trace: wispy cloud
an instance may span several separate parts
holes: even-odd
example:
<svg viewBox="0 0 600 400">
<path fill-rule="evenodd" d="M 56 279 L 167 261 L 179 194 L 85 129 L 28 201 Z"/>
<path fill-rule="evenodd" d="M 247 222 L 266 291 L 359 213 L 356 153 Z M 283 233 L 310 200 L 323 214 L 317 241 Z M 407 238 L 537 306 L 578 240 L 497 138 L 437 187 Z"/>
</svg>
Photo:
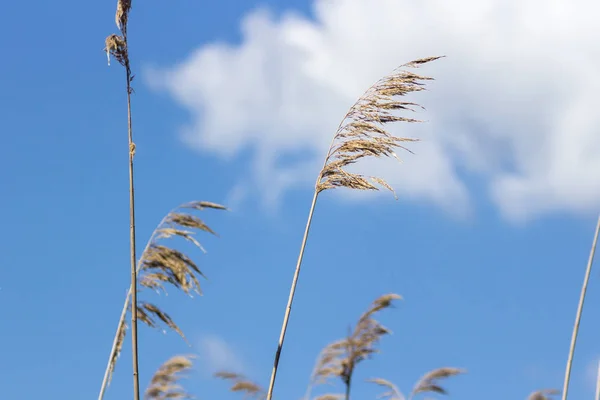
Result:
<svg viewBox="0 0 600 400">
<path fill-rule="evenodd" d="M 241 25 L 243 41 L 239 44 L 210 43 L 195 50 L 184 63 L 145 74 L 154 87 L 168 91 L 175 100 L 191 111 L 192 121 L 183 131 L 188 145 L 229 158 L 247 149 L 253 153 L 250 186 L 268 202 L 274 202 L 288 187 L 312 185 L 334 130 L 349 106 L 371 83 L 405 61 L 432 55 L 448 55 L 421 71 L 438 79 L 430 84 L 431 91 L 410 97 L 429 108 L 423 118 L 432 122 L 422 125 L 404 125 L 398 129 L 424 140 L 411 146 L 417 155 L 403 155 L 404 165 L 389 163 L 373 164 L 364 172 L 382 175 L 397 188 L 400 197 L 430 202 L 452 211 L 467 208 L 472 188 L 467 186 L 463 171 L 483 182 L 489 197 L 508 219 L 523 220 L 558 211 L 580 213 L 595 212 L 600 201 L 600 115 L 596 111 L 596 99 L 600 86 L 597 18 L 600 4 L 583 0 L 549 2 L 542 0 L 419 0 L 313 0 L 314 20 L 290 12 L 277 19 L 263 9 L 248 14 Z"/>
<path fill-rule="evenodd" d="M 596 388 L 600 366 L 600 355 L 588 363 L 585 370 L 585 378 L 586 386 L 590 388 Z"/>
<path fill-rule="evenodd" d="M 198 344 L 200 355 L 199 363 L 206 373 L 212 374 L 218 371 L 224 370 L 241 373 L 245 373 L 245 365 L 241 357 L 230 344 L 225 341 L 222 337 L 215 335 L 209 334 L 200 336 Z"/>
</svg>

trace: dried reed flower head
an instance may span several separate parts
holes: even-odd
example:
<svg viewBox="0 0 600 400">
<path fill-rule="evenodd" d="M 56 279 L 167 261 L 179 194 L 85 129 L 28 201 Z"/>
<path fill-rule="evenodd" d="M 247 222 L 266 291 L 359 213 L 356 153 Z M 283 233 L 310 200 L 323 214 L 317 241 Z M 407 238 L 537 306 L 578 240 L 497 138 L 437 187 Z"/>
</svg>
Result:
<svg viewBox="0 0 600 400">
<path fill-rule="evenodd" d="M 560 391 L 555 389 L 544 389 L 532 393 L 528 396 L 528 400 L 551 400 L 553 396 L 561 394 L 560 393 Z"/>
<path fill-rule="evenodd" d="M 379 398 L 386 398 L 390 400 L 405 400 L 405 398 L 401 391 L 391 382 L 382 378 L 374 378 L 367 381 L 384 387 L 389 390 L 376 397 Z"/>
<path fill-rule="evenodd" d="M 111 382 L 114 369 L 117 360 L 120 355 L 126 334 L 127 329 L 127 325 L 124 323 L 119 325 L 118 330 L 116 343 L 114 351 L 111 355 L 109 366 L 107 384 Z"/>
<path fill-rule="evenodd" d="M 349 336 L 330 344 L 323 349 L 316 364 L 310 384 L 319 384 L 324 383 L 331 378 L 337 377 L 341 379 L 345 385 L 349 385 L 352 375 L 357 364 L 363 360 L 367 359 L 373 354 L 378 352 L 377 345 L 382 336 L 391 332 L 377 321 L 373 318 L 374 314 L 384 309 L 392 306 L 393 300 L 401 299 L 401 296 L 394 294 L 386 294 L 376 299 L 365 313 L 361 315 L 354 329 Z"/>
<path fill-rule="evenodd" d="M 201 294 L 198 276 L 205 276 L 195 263 L 182 252 L 157 243 L 166 239 L 179 237 L 193 244 L 205 252 L 203 247 L 194 237 L 195 233 L 193 229 L 210 233 L 216 236 L 216 233 L 199 218 L 184 210 L 194 210 L 199 211 L 208 209 L 227 210 L 224 206 L 215 203 L 202 201 L 196 201 L 180 205 L 165 216 L 154 231 L 138 262 L 138 280 L 141 288 L 145 287 L 166 292 L 164 284 L 169 283 L 189 295 L 193 292 Z M 155 305 L 147 302 L 138 302 L 137 317 L 151 327 L 157 327 L 157 319 L 178 333 L 185 341 L 185 336 L 181 330 L 168 314 Z M 126 334 L 125 318 L 119 324 L 117 337 L 109 366 L 109 383 L 123 345 Z M 128 298 L 125 305 L 130 304 Z"/>
<path fill-rule="evenodd" d="M 142 255 L 140 261 L 140 286 L 156 289 L 164 289 L 163 283 L 169 283 L 189 295 L 193 292 L 202 294 L 200 287 L 198 276 L 206 277 L 194 262 L 180 251 L 158 244 L 158 240 L 178 237 L 182 238 L 204 251 L 203 246 L 194 238 L 195 230 L 203 231 L 211 234 L 217 235 L 203 220 L 182 210 L 202 210 L 209 209 L 226 210 L 224 206 L 215 203 L 205 202 L 193 202 L 182 205 L 168 214 L 153 234 L 153 238 Z"/>
<path fill-rule="evenodd" d="M 215 373 L 215 377 L 216 377 L 233 382 L 230 389 L 233 392 L 243 393 L 245 398 L 250 397 L 258 400 L 262 400 L 266 397 L 266 393 L 263 388 L 259 385 L 240 374 L 226 371 L 222 371 Z"/>
<path fill-rule="evenodd" d="M 182 377 L 181 373 L 188 370 L 192 367 L 192 360 L 193 356 L 188 355 L 186 356 L 176 356 L 170 359 L 163 364 L 152 377 L 150 384 L 145 393 L 144 398 L 148 400 L 186 399 L 194 398 L 184 390 L 181 386 L 176 383 Z"/>
<path fill-rule="evenodd" d="M 409 397 L 410 400 L 416 395 L 420 393 L 430 393 L 447 394 L 447 391 L 439 385 L 438 380 L 464 373 L 467 371 L 461 369 L 448 367 L 444 367 L 428 372 L 418 381 Z M 394 384 L 387 380 L 380 378 L 376 378 L 368 380 L 389 390 L 377 397 L 379 398 L 386 398 L 390 400 L 405 400 L 406 398 Z"/>
<path fill-rule="evenodd" d="M 117 8 L 115 17 L 115 21 L 117 26 L 120 30 L 126 30 L 128 19 L 128 15 L 131 8 L 131 0 L 118 0 L 117 4 Z"/>
<path fill-rule="evenodd" d="M 316 187 L 317 193 L 331 188 L 344 187 L 361 190 L 379 190 L 378 185 L 390 190 L 395 194 L 393 188 L 383 179 L 376 177 L 369 177 L 346 171 L 346 167 L 365 157 L 387 157 L 391 156 L 399 160 L 394 150 L 399 148 L 407 150 L 401 143 L 417 141 L 413 139 L 395 136 L 385 130 L 385 124 L 395 122 L 422 122 L 415 119 L 397 116 L 392 113 L 401 110 L 414 111 L 415 107 L 424 108 L 415 103 L 396 100 L 397 98 L 412 92 L 424 90 L 424 81 L 433 79 L 400 69 L 403 68 L 416 68 L 423 64 L 436 60 L 442 57 L 430 57 L 413 61 L 401 66 L 391 74 L 381 79 L 368 89 L 349 110 L 337 130 L 326 158 L 325 164 L 318 177 Z"/>
<path fill-rule="evenodd" d="M 145 302 L 139 302 L 137 309 L 137 318 L 151 327 L 157 327 L 157 324 L 155 318 L 159 319 L 170 328 L 177 332 L 185 341 L 185 337 L 183 333 L 168 314 L 164 312 L 158 307 L 156 305 Z M 166 332 L 164 329 L 163 331 L 165 334 Z"/>
<path fill-rule="evenodd" d="M 111 34 L 106 38 L 104 51 L 106 52 L 108 61 L 108 65 L 110 65 L 110 58 L 111 54 L 122 66 L 127 66 L 128 62 L 128 58 L 127 47 L 126 42 L 123 37 L 115 34 Z"/>
<path fill-rule="evenodd" d="M 344 399 L 345 396 L 341 394 L 325 394 L 323 395 L 318 396 L 313 400 L 339 400 Z"/>
<path fill-rule="evenodd" d="M 465 373 L 467 370 L 450 367 L 443 367 L 431 371 L 425 374 L 416 384 L 410 396 L 411 398 L 415 395 L 421 393 L 430 393 L 447 394 L 447 391 L 442 387 L 440 385 L 438 381 L 446 378 Z"/>
</svg>

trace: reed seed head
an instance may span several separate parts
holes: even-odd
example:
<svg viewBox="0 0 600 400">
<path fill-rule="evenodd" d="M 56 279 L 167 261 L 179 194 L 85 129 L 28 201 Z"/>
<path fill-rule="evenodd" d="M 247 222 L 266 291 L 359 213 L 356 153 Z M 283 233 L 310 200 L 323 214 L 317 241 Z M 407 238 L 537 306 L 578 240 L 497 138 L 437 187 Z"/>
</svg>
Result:
<svg viewBox="0 0 600 400">
<path fill-rule="evenodd" d="M 226 207 L 215 203 L 199 201 L 195 201 L 181 205 L 166 215 L 153 233 L 137 265 L 139 287 L 152 289 L 158 292 L 165 291 L 165 284 L 169 284 L 189 295 L 193 292 L 202 294 L 199 282 L 199 277 L 205 277 L 197 265 L 187 256 L 180 251 L 158 243 L 169 239 L 178 237 L 192 243 L 203 251 L 203 247 L 195 238 L 195 230 L 217 235 L 214 231 L 198 217 L 184 210 L 199 211 L 209 209 L 226 210 Z M 137 315 L 139 320 L 151 327 L 158 327 L 158 320 L 162 321 L 165 325 L 176 332 L 185 340 L 185 336 L 181 330 L 168 314 L 155 305 L 147 302 L 138 302 Z M 115 350 L 111 356 L 111 361 L 109 367 L 109 377 L 111 377 L 124 342 L 127 327 L 123 319 L 119 327 Z"/>
<path fill-rule="evenodd" d="M 127 46 L 125 41 L 123 37 L 115 34 L 111 34 L 106 38 L 104 51 L 106 52 L 108 61 L 108 65 L 110 65 L 110 57 L 111 55 L 123 66 L 127 67 L 128 63 L 128 59 Z"/>
<path fill-rule="evenodd" d="M 192 366 L 192 360 L 194 357 L 190 355 L 184 356 L 176 356 L 170 359 L 161 366 L 153 376 L 144 396 L 146 400 L 188 399 L 194 398 L 184 390 L 177 382 L 183 377 L 181 373 L 188 371 Z"/>
<path fill-rule="evenodd" d="M 442 57 L 430 57 L 410 62 L 401 66 L 389 75 L 381 79 L 366 91 L 349 110 L 337 130 L 327 156 L 325 164 L 318 177 L 316 187 L 317 192 L 339 187 L 344 187 L 360 190 L 379 190 L 379 186 L 386 188 L 395 194 L 393 188 L 384 180 L 378 177 L 366 176 L 346 171 L 346 167 L 365 157 L 393 157 L 400 160 L 395 151 L 399 149 L 409 150 L 402 144 L 418 140 L 393 135 L 385 128 L 386 124 L 396 122 L 422 122 L 416 119 L 403 117 L 393 114 L 398 111 L 415 111 L 415 108 L 424 108 L 415 103 L 397 100 L 398 98 L 412 92 L 424 90 L 424 81 L 433 79 L 409 72 L 401 68 L 416 68 L 423 64 L 436 60 Z"/>
<path fill-rule="evenodd" d="M 266 392 L 261 386 L 242 375 L 237 373 L 226 371 L 222 371 L 215 373 L 215 377 L 217 377 L 226 380 L 231 381 L 230 391 L 235 392 L 242 393 L 245 398 L 248 397 L 253 398 L 257 400 L 263 400 L 266 396 Z"/>
<path fill-rule="evenodd" d="M 452 367 L 443 367 L 431 371 L 425 374 L 416 384 L 411 394 L 411 397 L 420 393 L 436 393 L 445 395 L 448 392 L 439 384 L 439 380 L 461 374 L 466 373 L 466 370 Z"/>
<path fill-rule="evenodd" d="M 127 24 L 128 20 L 128 16 L 131 8 L 131 0 L 118 0 L 117 4 L 117 8 L 115 17 L 115 21 L 117 26 L 120 30 L 126 29 Z"/>
<path fill-rule="evenodd" d="M 358 363 L 368 358 L 373 354 L 378 352 L 377 346 L 381 336 L 391 333 L 390 331 L 373 318 L 374 314 L 384 309 L 392 306 L 393 300 L 401 299 L 401 296 L 394 294 L 386 294 L 376 299 L 365 313 L 362 314 L 350 335 L 342 339 L 330 344 L 323 349 L 320 355 L 311 380 L 313 384 L 321 384 L 332 378 L 338 377 L 348 386 L 355 368 Z"/>
</svg>

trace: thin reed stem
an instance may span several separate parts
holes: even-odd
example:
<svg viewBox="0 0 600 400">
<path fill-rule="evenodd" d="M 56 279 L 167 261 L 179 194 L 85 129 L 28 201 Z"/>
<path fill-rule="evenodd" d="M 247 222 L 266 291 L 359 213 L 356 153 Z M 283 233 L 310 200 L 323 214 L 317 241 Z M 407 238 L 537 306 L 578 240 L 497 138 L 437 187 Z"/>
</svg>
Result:
<svg viewBox="0 0 600 400">
<path fill-rule="evenodd" d="M 313 217 L 318 195 L 318 191 L 315 190 L 307 221 L 298 259 L 292 282 L 286 309 L 283 321 L 278 344 L 274 360 L 274 363 L 267 394 L 266 400 L 271 400 L 276 376 L 280 357 L 284 341 L 293 301 L 304 253 Z"/>
<path fill-rule="evenodd" d="M 345 400 L 350 400 L 351 385 L 352 377 L 352 372 L 350 372 L 346 383 L 345 398 Z"/>
<path fill-rule="evenodd" d="M 575 320 L 570 347 L 568 358 L 566 366 L 564 382 L 562 394 L 562 400 L 567 400 L 570 377 L 573 360 L 579 328 L 581 318 L 588 284 L 590 276 L 600 229 L 600 215 L 599 215 L 593 240 L 587 266 L 583 283 L 578 307 Z"/>
<path fill-rule="evenodd" d="M 135 225 L 134 173 L 133 159 L 135 154 L 135 143 L 133 142 L 132 131 L 131 104 L 131 71 L 128 64 L 126 68 L 127 84 L 128 129 L 129 159 L 129 183 L 130 217 L 130 254 L 131 276 L 131 321 L 133 375 L 133 395 L 134 400 L 139 400 L 139 381 L 138 358 L 137 312 L 137 268 Z M 127 35 L 125 29 L 123 33 L 125 43 L 127 46 Z"/>
</svg>

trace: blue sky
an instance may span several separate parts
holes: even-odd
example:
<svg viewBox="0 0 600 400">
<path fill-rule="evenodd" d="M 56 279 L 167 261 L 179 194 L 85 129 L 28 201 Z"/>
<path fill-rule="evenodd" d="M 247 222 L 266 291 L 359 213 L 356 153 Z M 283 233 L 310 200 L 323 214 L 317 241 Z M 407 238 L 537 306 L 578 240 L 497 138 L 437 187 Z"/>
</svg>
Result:
<svg viewBox="0 0 600 400">
<path fill-rule="evenodd" d="M 194 352 L 200 356 L 186 387 L 200 398 L 238 398 L 209 374 L 216 368 L 234 368 L 266 386 L 316 174 L 337 123 L 353 100 L 375 80 L 399 64 L 436 53 L 449 56 L 422 70 L 438 80 L 414 99 L 427 106 L 424 125 L 396 128 L 423 139 L 402 163 L 368 164 L 367 172 L 380 173 L 396 186 L 398 201 L 387 193 L 356 196 L 347 191 L 325 192 L 320 196 L 282 357 L 275 395 L 278 399 L 302 396 L 319 349 L 341 336 L 373 299 L 386 292 L 399 292 L 406 299 L 380 317 L 395 333 L 382 342 L 382 354 L 359 367 L 356 380 L 378 376 L 394 381 L 407 393 L 421 374 L 439 366 L 458 366 L 470 372 L 447 383 L 453 398 L 524 398 L 535 389 L 561 386 L 573 321 L 600 200 L 597 121 L 592 94 L 600 84 L 596 74 L 600 56 L 584 50 L 599 37 L 584 1 L 557 2 L 539 12 L 541 1 L 486 1 L 474 8 L 461 0 L 450 13 L 440 1 L 374 0 L 370 7 L 357 0 L 244 2 L 227 0 L 207 5 L 191 1 L 169 3 L 150 1 L 133 3 L 129 30 L 136 91 L 133 101 L 137 203 L 138 248 L 142 248 L 158 221 L 174 206 L 194 199 L 230 204 L 230 213 L 206 211 L 201 215 L 221 237 L 200 237 L 208 252 L 192 254 L 210 280 L 203 282 L 204 297 L 189 299 L 172 291 L 167 299 L 144 293 L 146 299 L 160 302 L 180 325 L 192 344 L 191 350 L 175 334 L 140 328 L 140 373 L 143 387 L 157 367 L 173 354 Z M 4 57 L 0 70 L 3 133 L 0 139 L 0 206 L 6 212 L 0 239 L 0 303 L 5 324 L 0 345 L 0 383 L 5 399 L 94 398 L 97 394 L 128 283 L 128 234 L 127 153 L 124 72 L 115 62 L 109 68 L 102 50 L 104 38 L 115 31 L 113 2 L 66 3 L 5 4 L 0 33 Z M 593 273 L 573 371 L 572 398 L 591 396 L 600 349 L 595 335 L 600 325 L 593 315 L 600 298 L 597 273 Z M 128 339 L 106 399 L 130 397 L 130 359 Z M 377 388 L 361 383 L 354 387 L 356 398 L 376 396 Z"/>
</svg>

